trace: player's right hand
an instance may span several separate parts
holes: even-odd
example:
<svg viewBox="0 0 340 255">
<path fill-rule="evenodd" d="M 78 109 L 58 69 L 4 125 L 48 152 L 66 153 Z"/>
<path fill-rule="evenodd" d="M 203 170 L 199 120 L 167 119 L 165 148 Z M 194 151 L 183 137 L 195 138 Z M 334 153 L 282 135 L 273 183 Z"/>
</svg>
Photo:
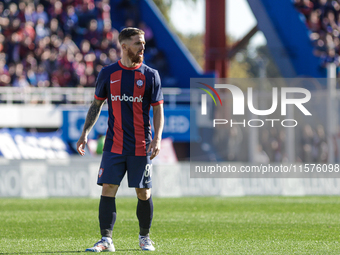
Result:
<svg viewBox="0 0 340 255">
<path fill-rule="evenodd" d="M 80 155 L 83 156 L 85 155 L 85 146 L 87 142 L 87 136 L 83 134 L 82 134 L 78 141 L 76 145 L 77 150 Z"/>
</svg>

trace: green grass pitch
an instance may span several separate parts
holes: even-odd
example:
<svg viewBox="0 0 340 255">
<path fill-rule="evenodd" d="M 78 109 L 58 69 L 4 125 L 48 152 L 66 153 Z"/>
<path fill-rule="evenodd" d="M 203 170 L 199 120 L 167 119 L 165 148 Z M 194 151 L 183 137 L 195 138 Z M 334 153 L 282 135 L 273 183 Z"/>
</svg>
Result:
<svg viewBox="0 0 340 255">
<path fill-rule="evenodd" d="M 340 254 L 340 197 L 241 197 L 233 198 L 211 197 L 190 197 L 188 198 L 154 198 L 154 218 L 151 233 L 151 237 L 155 244 L 156 250 L 155 254 Z M 82 252 L 100 239 L 98 223 L 98 199 L 76 198 L 68 199 L 0 199 L 0 254 L 85 254 Z M 137 201 L 135 198 L 123 198 L 117 197 L 117 217 L 113 239 L 117 254 L 141 254 L 138 245 L 138 222 L 135 214 Z"/>
</svg>

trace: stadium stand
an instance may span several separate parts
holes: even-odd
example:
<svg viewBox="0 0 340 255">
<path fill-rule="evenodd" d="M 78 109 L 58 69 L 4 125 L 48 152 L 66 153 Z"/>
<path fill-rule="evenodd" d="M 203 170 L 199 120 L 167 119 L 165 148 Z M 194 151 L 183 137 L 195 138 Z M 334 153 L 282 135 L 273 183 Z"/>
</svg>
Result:
<svg viewBox="0 0 340 255">
<path fill-rule="evenodd" d="M 314 54 L 321 58 L 321 66 L 324 67 L 329 63 L 335 63 L 338 67 L 340 64 L 340 38 L 339 40 L 340 32 L 340 1 L 336 0 L 295 0 L 294 4 L 298 11 L 304 16 L 305 22 L 310 31 L 310 38 L 313 43 L 314 47 Z"/>
<path fill-rule="evenodd" d="M 97 0 L 71 1 L 67 0 L 33 1 L 8 1 L 0 2 L 0 86 L 29 87 L 93 87 L 97 75 L 103 66 L 117 61 L 120 55 L 120 47 L 118 43 L 118 30 L 112 27 L 111 18 L 111 9 L 109 0 Z M 163 77 L 168 77 L 167 63 L 163 52 L 156 49 L 152 30 L 143 22 L 135 23 L 131 18 L 137 11 L 129 1 L 122 1 L 122 7 L 126 8 L 126 17 L 125 24 L 129 26 L 138 26 L 145 30 L 148 46 L 145 56 L 147 64 L 158 69 Z"/>
<path fill-rule="evenodd" d="M 267 46 L 282 76 L 286 78 L 291 77 L 303 77 L 326 78 L 327 76 L 326 68 L 320 68 L 320 58 L 319 58 L 313 54 L 313 46 L 309 37 L 309 31 L 305 24 L 304 18 L 295 7 L 292 0 L 277 1 L 267 0 L 248 0 L 249 5 L 252 10 L 257 21 L 257 26 L 264 34 L 267 40 Z"/>
</svg>

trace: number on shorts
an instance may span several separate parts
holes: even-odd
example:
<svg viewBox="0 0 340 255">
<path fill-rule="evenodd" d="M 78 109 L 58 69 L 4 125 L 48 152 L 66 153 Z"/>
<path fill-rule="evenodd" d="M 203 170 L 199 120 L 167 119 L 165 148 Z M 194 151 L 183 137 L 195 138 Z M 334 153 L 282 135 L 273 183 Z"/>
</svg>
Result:
<svg viewBox="0 0 340 255">
<path fill-rule="evenodd" d="M 151 178 L 152 174 L 152 164 L 146 164 L 145 169 L 144 175 L 145 177 L 149 177 L 150 176 Z"/>
</svg>

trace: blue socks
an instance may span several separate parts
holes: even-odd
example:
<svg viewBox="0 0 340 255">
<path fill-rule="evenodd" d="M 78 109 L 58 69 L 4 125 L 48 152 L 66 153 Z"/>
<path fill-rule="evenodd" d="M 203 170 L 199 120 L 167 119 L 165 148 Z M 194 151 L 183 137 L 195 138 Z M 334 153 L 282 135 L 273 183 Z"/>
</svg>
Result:
<svg viewBox="0 0 340 255">
<path fill-rule="evenodd" d="M 101 232 L 102 237 L 108 237 L 112 238 L 112 232 L 116 219 L 116 210 L 115 197 L 109 197 L 101 196 L 101 198 L 99 206 L 99 220 Z"/>
<path fill-rule="evenodd" d="M 139 220 L 140 232 L 139 234 L 142 236 L 146 236 L 150 233 L 149 232 L 151 226 L 153 215 L 153 206 L 152 197 L 151 197 L 147 200 L 142 200 L 138 199 L 137 210 L 136 212 L 138 220 Z"/>
<path fill-rule="evenodd" d="M 99 207 L 99 220 L 101 233 L 102 237 L 107 237 L 112 238 L 112 232 L 116 219 L 116 206 L 114 197 L 109 197 L 101 196 Z M 136 211 L 137 217 L 139 221 L 140 233 L 138 233 L 142 236 L 148 236 L 151 225 L 153 216 L 153 207 L 152 196 L 147 200 L 142 200 L 138 199 L 137 209 Z"/>
</svg>

